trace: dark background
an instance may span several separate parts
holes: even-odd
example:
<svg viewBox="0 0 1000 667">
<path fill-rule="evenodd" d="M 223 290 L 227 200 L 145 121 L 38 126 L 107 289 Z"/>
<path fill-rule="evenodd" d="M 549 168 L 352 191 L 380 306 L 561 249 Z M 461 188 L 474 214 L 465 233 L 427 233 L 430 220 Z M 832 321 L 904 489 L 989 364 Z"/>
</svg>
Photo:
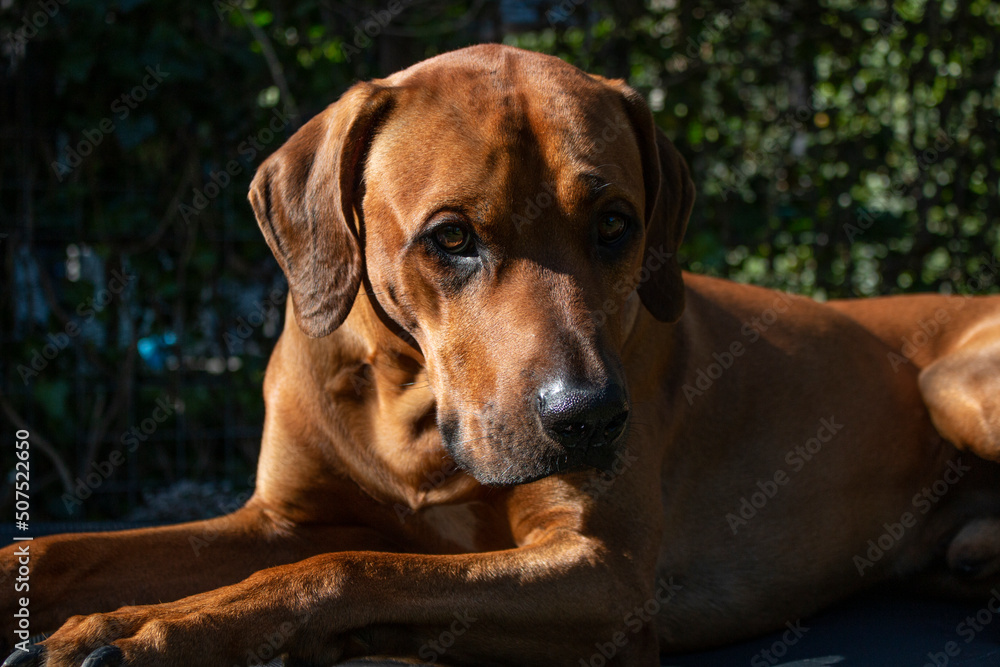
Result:
<svg viewBox="0 0 1000 667">
<path fill-rule="evenodd" d="M 381 76 L 443 51 L 483 41 L 498 41 L 555 54 L 589 71 L 625 78 L 645 95 L 692 169 L 699 193 L 683 253 L 686 268 L 827 299 L 916 291 L 995 293 L 1000 242 L 1000 122 L 1000 3 L 975 0 L 887 2 L 800 1 L 688 2 L 669 0 L 563 3 L 534 1 L 292 2 L 264 0 L 0 2 L 0 422 L 3 434 L 0 514 L 13 514 L 14 430 L 29 429 L 32 446 L 32 521 L 169 520 L 224 511 L 251 485 L 263 419 L 260 381 L 283 320 L 284 280 L 258 231 L 245 195 L 254 169 L 300 125 L 358 80 Z"/>
</svg>

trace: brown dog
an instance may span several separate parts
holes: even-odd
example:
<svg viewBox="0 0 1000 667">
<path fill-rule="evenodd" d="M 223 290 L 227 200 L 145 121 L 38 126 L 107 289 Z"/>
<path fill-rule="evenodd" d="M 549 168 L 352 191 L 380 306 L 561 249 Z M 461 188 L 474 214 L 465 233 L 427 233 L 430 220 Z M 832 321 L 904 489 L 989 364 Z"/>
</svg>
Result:
<svg viewBox="0 0 1000 667">
<path fill-rule="evenodd" d="M 766 632 L 880 580 L 907 580 L 927 589 L 986 595 L 1000 571 L 1000 467 L 1000 421 L 1000 298 L 918 296 L 829 303 L 682 273 L 675 257 L 695 195 L 684 161 L 656 127 L 641 97 L 622 83 L 592 76 L 551 57 L 490 44 L 442 55 L 380 81 L 359 84 L 306 125 L 260 167 L 250 195 L 258 221 L 289 281 L 292 300 L 264 385 L 267 414 L 255 494 L 243 509 L 220 519 L 148 530 L 57 536 L 30 542 L 32 632 L 60 628 L 38 650 L 16 651 L 6 664 L 88 665 L 233 665 L 286 653 L 291 664 L 329 664 L 355 655 L 399 656 L 459 665 L 578 665 L 601 648 L 608 665 L 656 665 L 659 652 L 708 647 Z M 0 565 L 10 577 L 18 566 L 16 547 L 6 548 Z M 17 605 L 5 595 L 1 613 L 8 625 Z"/>
</svg>

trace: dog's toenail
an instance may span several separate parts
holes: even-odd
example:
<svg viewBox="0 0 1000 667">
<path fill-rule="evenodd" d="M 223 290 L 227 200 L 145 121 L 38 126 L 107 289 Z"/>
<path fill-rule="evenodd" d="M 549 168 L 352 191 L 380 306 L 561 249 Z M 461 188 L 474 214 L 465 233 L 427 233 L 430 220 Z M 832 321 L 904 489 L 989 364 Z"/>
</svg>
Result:
<svg viewBox="0 0 1000 667">
<path fill-rule="evenodd" d="M 123 656 L 120 649 L 115 645 L 101 647 L 92 652 L 80 667 L 120 667 L 123 662 Z"/>
</svg>

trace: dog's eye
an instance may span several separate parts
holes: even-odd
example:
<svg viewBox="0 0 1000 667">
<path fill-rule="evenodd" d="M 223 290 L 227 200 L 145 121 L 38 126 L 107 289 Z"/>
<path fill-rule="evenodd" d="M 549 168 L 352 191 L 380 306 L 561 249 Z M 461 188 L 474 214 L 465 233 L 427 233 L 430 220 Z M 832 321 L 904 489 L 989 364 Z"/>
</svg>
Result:
<svg viewBox="0 0 1000 667">
<path fill-rule="evenodd" d="M 461 254 L 467 250 L 471 239 L 471 234 L 464 228 L 460 226 L 452 224 L 447 224 L 435 229 L 433 236 L 436 244 L 444 251 L 450 254 Z"/>
<path fill-rule="evenodd" d="M 617 213 L 608 213 L 603 215 L 598 221 L 597 230 L 600 241 L 603 245 L 610 245 L 621 239 L 629 227 L 630 220 L 627 216 Z"/>
</svg>

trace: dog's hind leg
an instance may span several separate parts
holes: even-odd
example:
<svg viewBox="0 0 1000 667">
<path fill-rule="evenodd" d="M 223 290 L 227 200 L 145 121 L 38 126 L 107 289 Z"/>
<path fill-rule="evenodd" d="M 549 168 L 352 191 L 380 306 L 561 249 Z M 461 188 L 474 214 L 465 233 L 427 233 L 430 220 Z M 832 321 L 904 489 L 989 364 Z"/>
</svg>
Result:
<svg viewBox="0 0 1000 667">
<path fill-rule="evenodd" d="M 1000 324 L 992 320 L 971 329 L 953 348 L 923 369 L 919 377 L 919 386 L 934 425 L 940 434 L 958 448 L 992 462 L 1000 462 Z M 988 475 L 974 492 L 975 501 L 970 497 L 956 505 L 958 528 L 950 528 L 944 552 L 944 576 L 951 590 L 977 590 L 985 581 L 994 584 L 1000 579 L 1000 517 L 995 498 L 1000 492 L 996 485 L 996 474 Z M 987 496 L 995 499 L 991 502 L 985 500 Z"/>
<path fill-rule="evenodd" d="M 942 436 L 959 448 L 991 461 L 1000 462 L 1000 323 L 976 328 L 957 346 L 923 369 L 919 377 L 920 389 L 935 427 Z"/>
</svg>

